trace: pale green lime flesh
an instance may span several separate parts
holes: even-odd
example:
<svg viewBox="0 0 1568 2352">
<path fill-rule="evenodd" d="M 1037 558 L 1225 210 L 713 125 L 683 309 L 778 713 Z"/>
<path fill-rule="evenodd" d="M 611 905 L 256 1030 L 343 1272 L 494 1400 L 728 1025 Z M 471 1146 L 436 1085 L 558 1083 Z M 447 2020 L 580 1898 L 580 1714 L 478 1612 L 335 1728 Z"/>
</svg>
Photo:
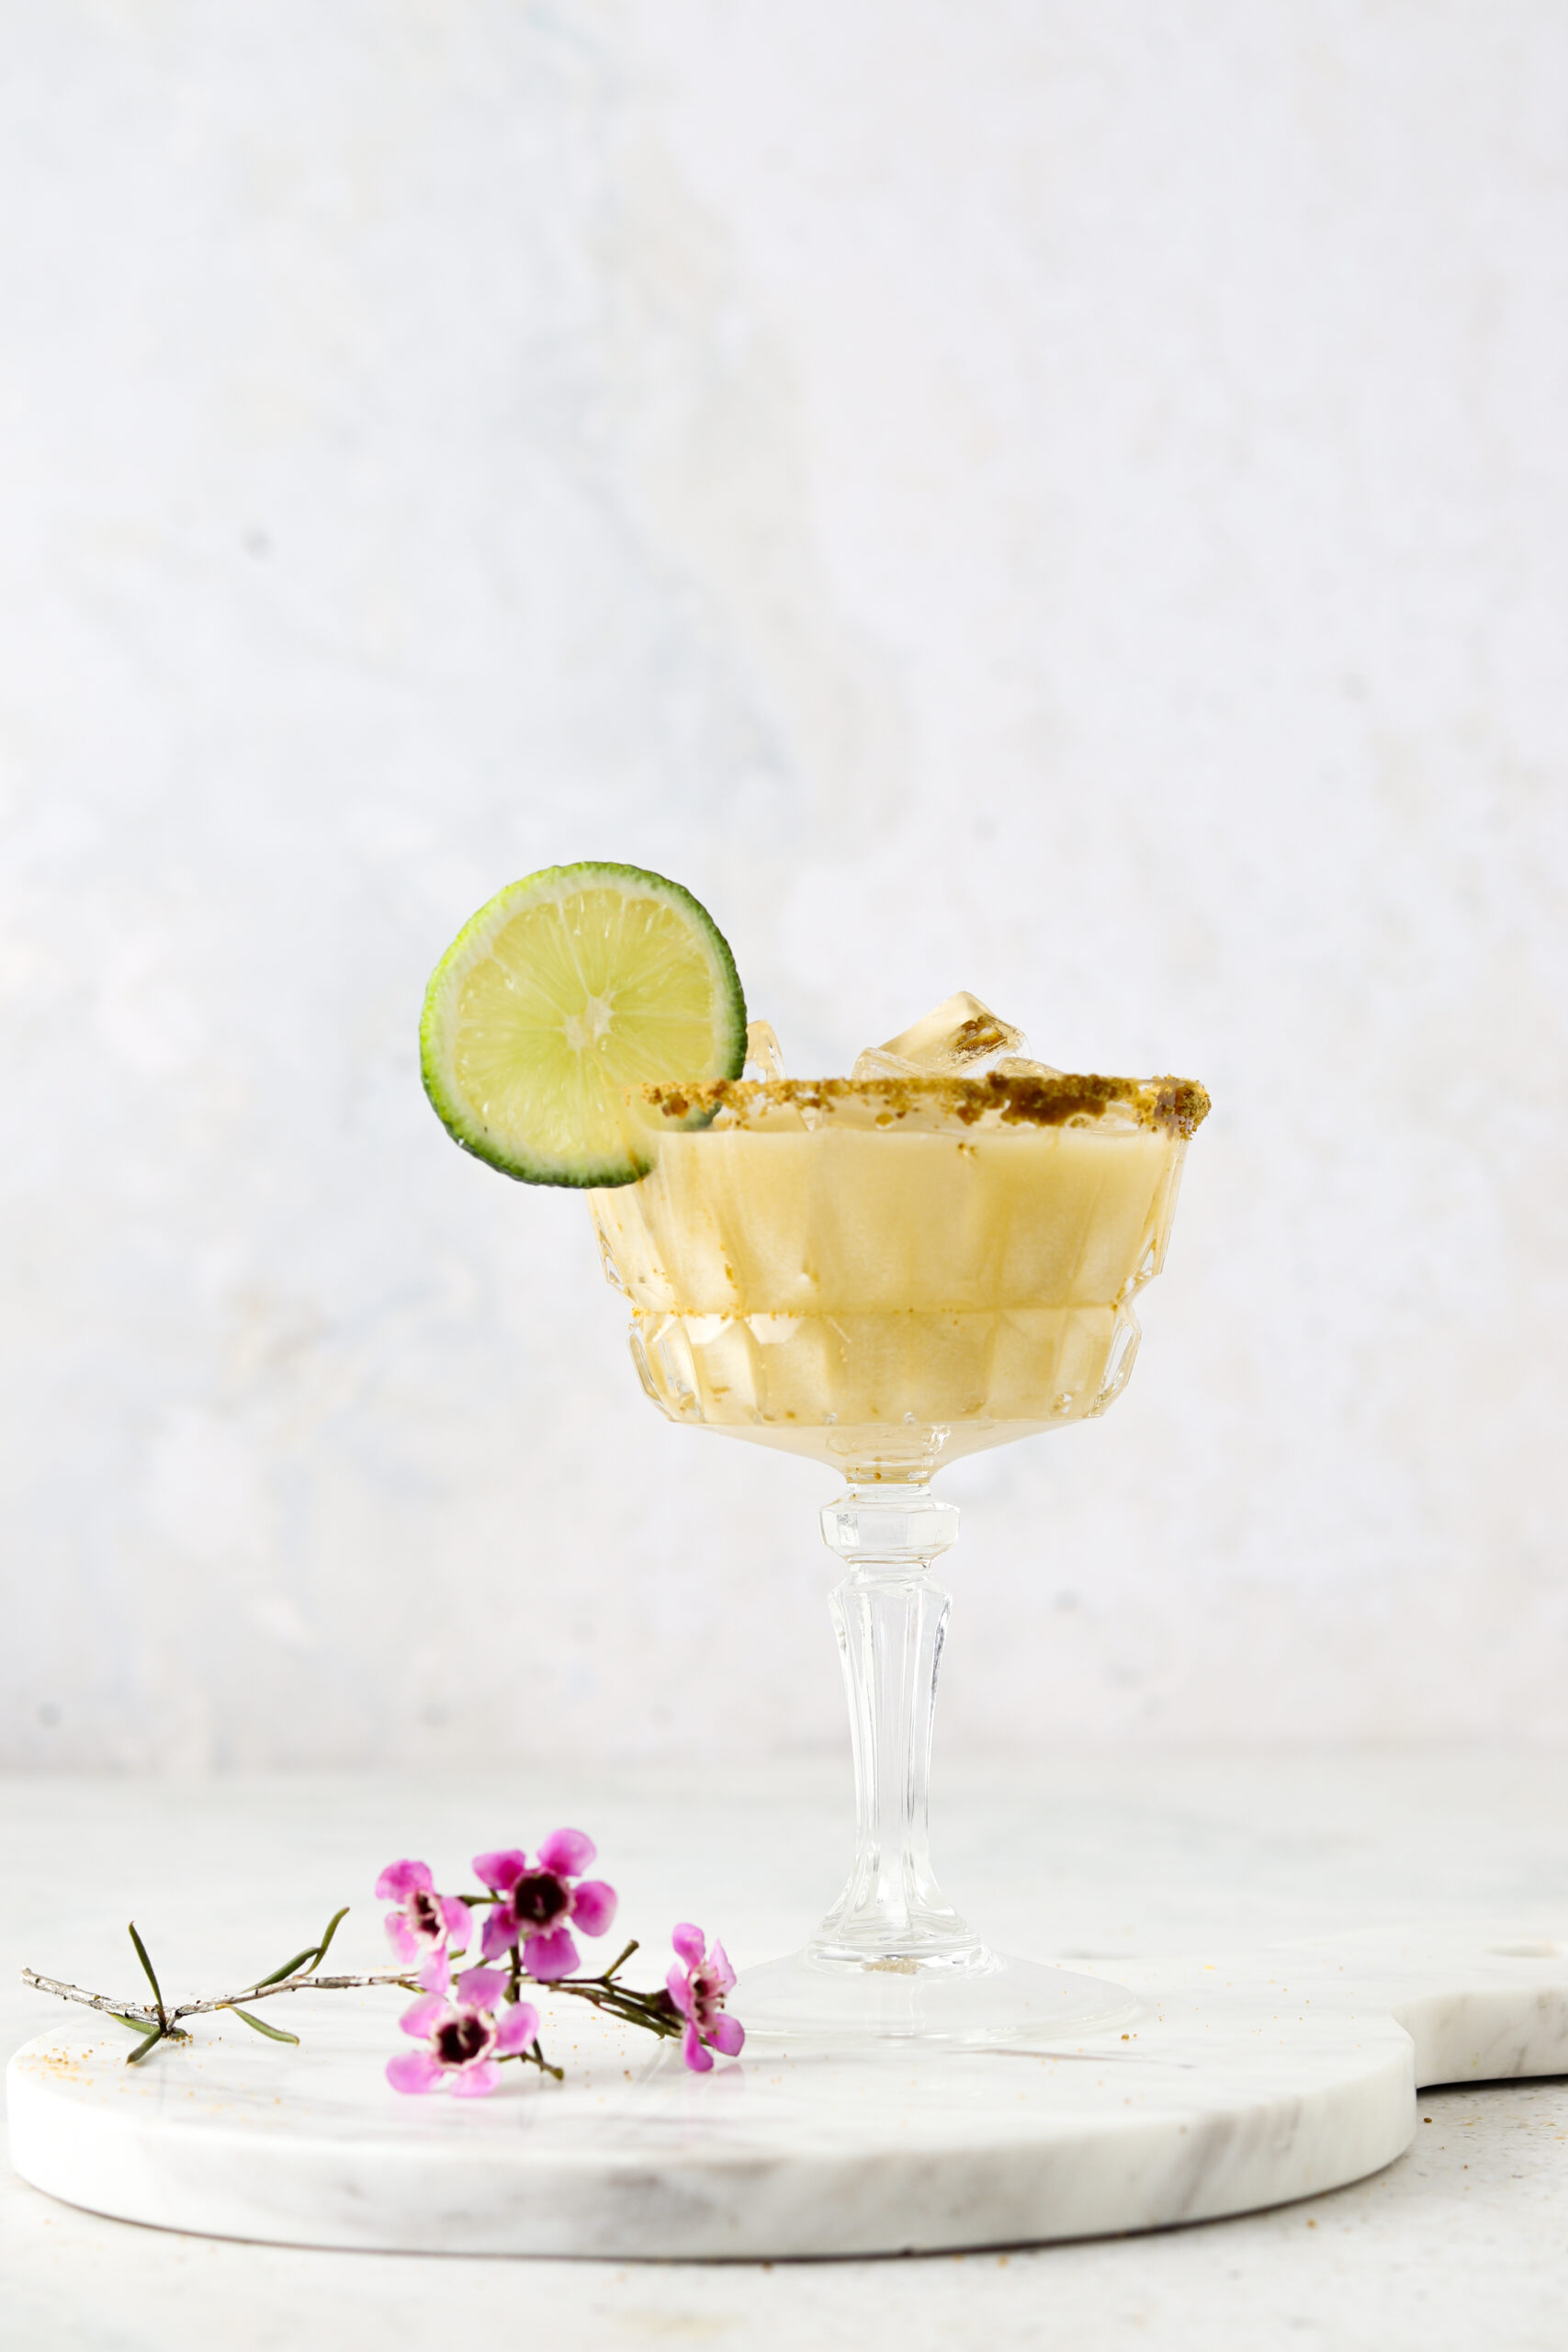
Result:
<svg viewBox="0 0 1568 2352">
<path fill-rule="evenodd" d="M 520 1182 L 585 1187 L 622 1184 L 647 1172 L 625 1102 L 626 1090 L 643 1082 L 678 1082 L 739 1076 L 744 1065 L 746 1020 L 743 994 L 728 944 L 703 907 L 679 885 L 633 866 L 588 863 L 545 870 L 511 885 L 479 910 L 455 940 L 431 977 L 421 1025 L 422 1071 L 431 1102 L 457 1142 Z"/>
</svg>

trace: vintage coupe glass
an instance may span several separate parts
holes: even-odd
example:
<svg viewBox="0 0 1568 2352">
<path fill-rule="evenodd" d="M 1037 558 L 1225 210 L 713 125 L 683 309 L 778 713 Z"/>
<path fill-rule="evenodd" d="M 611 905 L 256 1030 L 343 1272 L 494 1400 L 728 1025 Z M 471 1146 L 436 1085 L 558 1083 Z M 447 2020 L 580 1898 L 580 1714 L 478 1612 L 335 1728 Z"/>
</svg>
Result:
<svg viewBox="0 0 1568 2352">
<path fill-rule="evenodd" d="M 1187 1139 L 1209 1105 L 1195 1084 L 1055 1076 L 735 1082 L 642 1088 L 632 1100 L 650 1165 L 641 1182 L 591 1195 L 605 1272 L 632 1306 L 631 1350 L 647 1393 L 671 1419 L 817 1458 L 843 1474 L 845 1491 L 821 1510 L 822 1534 L 848 1571 L 830 1597 L 850 1706 L 859 1829 L 853 1866 L 841 1896 L 798 1956 L 748 1973 L 737 2004 L 751 2032 L 863 2031 L 968 2041 L 1085 2029 L 1119 2014 L 1127 1997 L 1103 1982 L 998 1956 L 940 1891 L 929 1856 L 927 1805 L 934 1692 L 950 1600 L 931 1565 L 956 1538 L 959 1511 L 931 1493 L 932 1474 L 962 1455 L 1102 1414 L 1126 1385 L 1138 1340 L 1134 1295 L 1161 1269 Z"/>
</svg>

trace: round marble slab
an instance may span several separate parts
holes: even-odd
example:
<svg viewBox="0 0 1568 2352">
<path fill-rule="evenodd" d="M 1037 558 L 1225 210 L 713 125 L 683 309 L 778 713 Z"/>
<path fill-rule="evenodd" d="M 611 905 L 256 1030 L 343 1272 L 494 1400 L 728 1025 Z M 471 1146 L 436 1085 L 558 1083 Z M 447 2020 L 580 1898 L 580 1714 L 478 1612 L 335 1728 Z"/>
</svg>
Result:
<svg viewBox="0 0 1568 2352">
<path fill-rule="evenodd" d="M 1568 1936 L 1499 1932 L 1387 1935 L 1277 1948 L 1245 1959 L 1113 1964 L 1136 2007 L 1106 2030 L 998 2049 L 874 2044 L 859 2051 L 798 2050 L 758 2036 L 739 2061 L 704 2077 L 563 2003 L 547 2046 L 570 2069 L 561 2086 L 527 2075 L 485 2102 L 400 2098 L 380 2075 L 396 2036 L 394 1999 L 345 1996 L 289 2004 L 299 2049 L 261 2041 L 231 2020 L 128 2070 L 123 2030 L 67 2011 L 12 2059 L 7 2074 L 12 2160 L 23 2177 L 64 2200 L 105 2214 L 204 2234 L 337 2248 L 683 2259 L 840 2256 L 1037 2242 L 1190 2222 L 1302 2198 L 1362 2177 L 1398 2156 L 1414 2133 L 1418 2086 L 1568 2071 Z"/>
</svg>

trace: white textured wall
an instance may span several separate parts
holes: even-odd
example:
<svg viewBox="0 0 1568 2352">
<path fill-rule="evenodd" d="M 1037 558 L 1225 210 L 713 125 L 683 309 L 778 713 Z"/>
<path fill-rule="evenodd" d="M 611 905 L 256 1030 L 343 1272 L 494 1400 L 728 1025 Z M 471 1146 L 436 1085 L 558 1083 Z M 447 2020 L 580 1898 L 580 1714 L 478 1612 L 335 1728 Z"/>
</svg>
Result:
<svg viewBox="0 0 1568 2352">
<path fill-rule="evenodd" d="M 0 607 L 6 1540 L 0 1753 L 12 1759 L 173 1765 L 774 1746 L 840 1736 L 814 1517 L 828 1475 L 664 1426 L 640 1397 L 579 1200 L 513 1188 L 449 1147 L 419 1092 L 413 1032 L 425 972 L 459 922 L 502 881 L 552 860 L 603 854 L 672 872 L 711 904 L 797 1070 L 833 1068 L 962 984 L 1014 1015 L 1057 1063 L 1199 1074 L 1214 1092 L 1133 1388 L 1107 1421 L 965 1465 L 943 1740 L 1563 1735 L 1568 1616 L 1563 1379 L 1568 1153 L 1568 14 L 1548 0 L 6 0 L 0 6 Z"/>
</svg>

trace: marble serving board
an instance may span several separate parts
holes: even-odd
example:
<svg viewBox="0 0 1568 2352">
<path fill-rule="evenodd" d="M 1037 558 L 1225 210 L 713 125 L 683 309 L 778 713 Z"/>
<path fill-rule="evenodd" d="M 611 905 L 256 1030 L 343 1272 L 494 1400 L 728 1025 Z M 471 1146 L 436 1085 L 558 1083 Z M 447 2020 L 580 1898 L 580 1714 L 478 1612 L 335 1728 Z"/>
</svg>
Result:
<svg viewBox="0 0 1568 2352">
<path fill-rule="evenodd" d="M 1114 1964 L 1137 2007 L 1111 2030 L 1078 2041 L 983 2051 L 873 2045 L 857 2052 L 796 2052 L 754 2041 L 738 2063 L 695 2077 L 673 2055 L 563 2005 L 549 2045 L 570 2072 L 560 2086 L 516 2068 L 504 2091 L 481 2103 L 398 2097 L 380 2074 L 396 2032 L 392 2008 L 371 1995 L 291 2005 L 299 2050 L 197 2019 L 194 2040 L 128 2070 L 123 2030 L 68 2012 L 15 2055 L 7 2072 L 12 2159 L 21 2177 L 63 2200 L 111 2216 L 215 2236 L 339 2248 L 671 2259 L 857 2255 L 1056 2240 L 1197 2222 L 1305 2197 L 1377 2171 L 1410 2143 L 1422 2086 L 1568 2072 L 1568 1935 L 1499 1930 L 1388 1933 L 1276 1947 L 1244 1958 Z"/>
</svg>

